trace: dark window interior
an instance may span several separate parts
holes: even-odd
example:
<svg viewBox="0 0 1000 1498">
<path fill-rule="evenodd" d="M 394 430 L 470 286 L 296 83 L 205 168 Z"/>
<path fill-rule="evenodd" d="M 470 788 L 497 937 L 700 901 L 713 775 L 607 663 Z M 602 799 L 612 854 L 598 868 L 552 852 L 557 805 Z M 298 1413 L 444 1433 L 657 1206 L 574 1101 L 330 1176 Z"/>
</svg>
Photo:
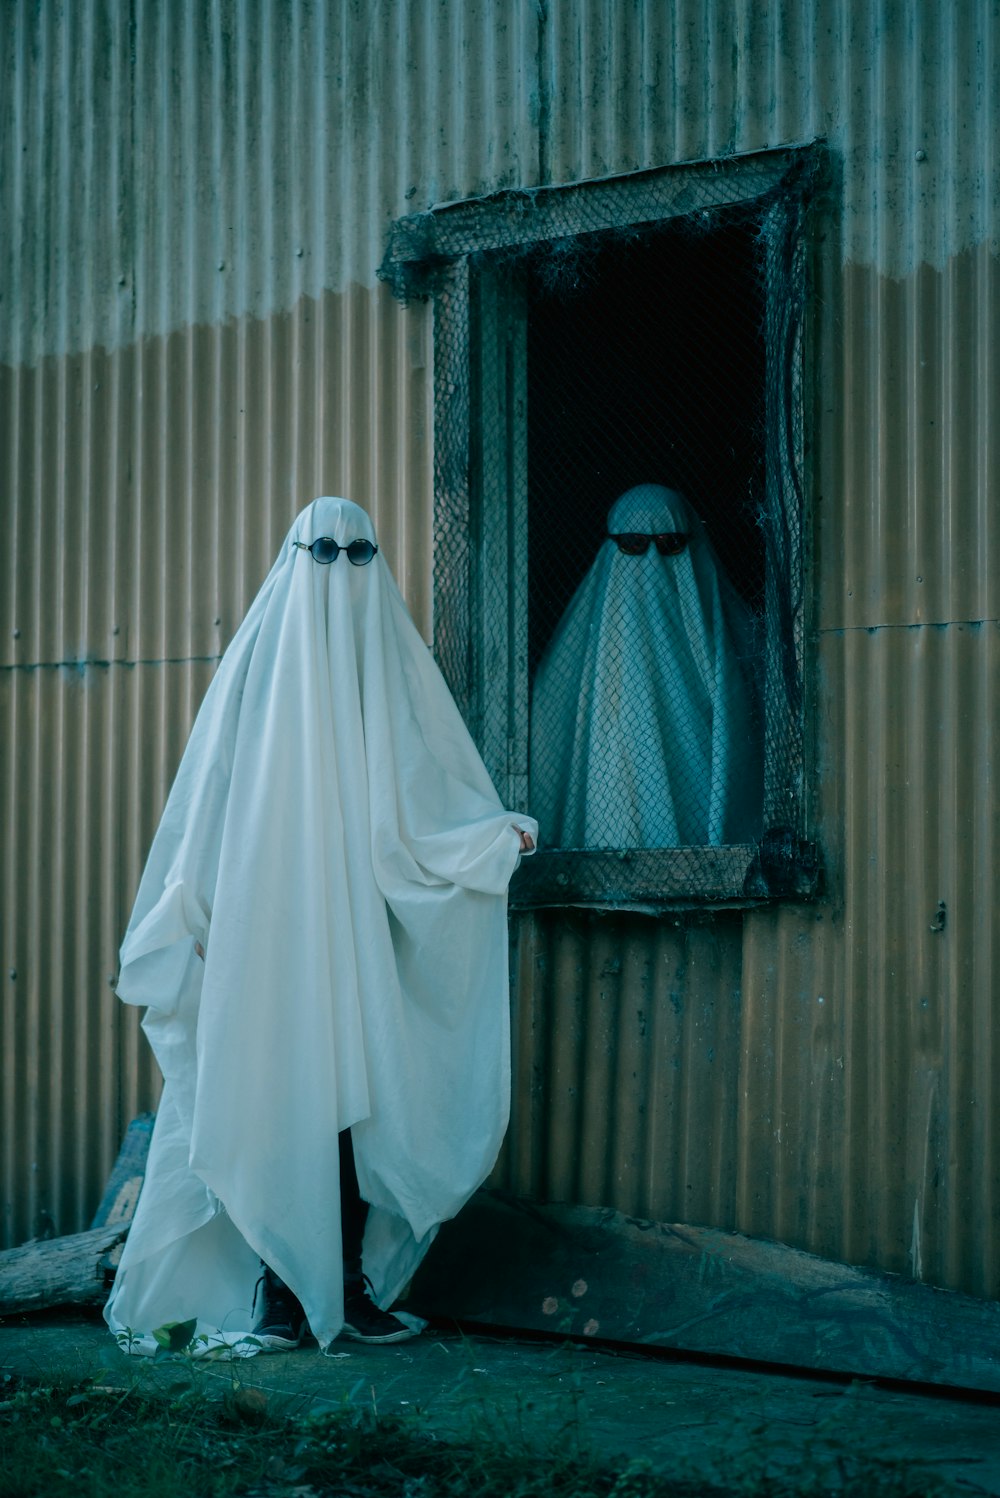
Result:
<svg viewBox="0 0 1000 1498">
<path fill-rule="evenodd" d="M 529 653 L 532 674 L 562 613 L 592 561 L 605 531 L 605 516 L 617 497 L 633 485 L 650 481 L 681 490 L 698 510 L 731 581 L 756 613 L 763 611 L 764 549 L 757 518 L 762 500 L 765 363 L 763 334 L 764 304 L 756 219 L 746 211 L 725 210 L 644 229 L 589 236 L 540 248 L 528 262 Z"/>
</svg>

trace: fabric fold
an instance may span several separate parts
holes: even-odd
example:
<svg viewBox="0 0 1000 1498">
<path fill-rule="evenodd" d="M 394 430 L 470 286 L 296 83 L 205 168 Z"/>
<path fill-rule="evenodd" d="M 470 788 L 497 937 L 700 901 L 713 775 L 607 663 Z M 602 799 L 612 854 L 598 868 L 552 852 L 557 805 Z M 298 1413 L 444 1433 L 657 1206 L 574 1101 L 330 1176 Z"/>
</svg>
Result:
<svg viewBox="0 0 1000 1498">
<path fill-rule="evenodd" d="M 152 1329 L 193 1305 L 206 1337 L 248 1331 L 254 1268 L 262 1257 L 298 1295 L 320 1344 L 327 1345 L 342 1325 L 338 1133 L 351 1127 L 361 1192 L 371 1204 L 364 1263 L 381 1303 L 389 1304 L 409 1278 L 441 1222 L 455 1213 L 491 1170 L 506 1127 L 510 1083 L 506 913 L 506 886 L 520 854 L 516 823 L 537 837 L 535 821 L 505 812 L 450 694 L 380 555 L 358 568 L 343 555 L 324 567 L 295 541 L 376 539 L 367 514 L 349 501 L 324 497 L 302 511 L 222 662 L 198 714 L 149 856 L 121 953 L 120 997 L 148 1008 L 143 1024 L 166 1080 L 146 1181 L 106 1314 L 112 1328 Z M 202 1260 L 209 1237 L 215 1257 L 207 1274 Z"/>
</svg>

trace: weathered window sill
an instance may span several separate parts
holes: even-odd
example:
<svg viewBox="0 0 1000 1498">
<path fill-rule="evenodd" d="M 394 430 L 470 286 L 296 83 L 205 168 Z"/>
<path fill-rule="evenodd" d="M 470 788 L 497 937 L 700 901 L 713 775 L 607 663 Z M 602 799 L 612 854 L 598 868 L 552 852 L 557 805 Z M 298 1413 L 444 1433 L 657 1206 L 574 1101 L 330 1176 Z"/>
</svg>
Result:
<svg viewBox="0 0 1000 1498">
<path fill-rule="evenodd" d="M 770 834 L 759 844 L 664 849 L 539 851 L 534 857 L 524 860 L 510 884 L 510 905 L 516 909 L 567 906 L 634 909 L 654 911 L 715 905 L 742 906 L 778 899 L 809 900 L 819 894 L 820 872 L 816 847 L 783 834 Z"/>
</svg>

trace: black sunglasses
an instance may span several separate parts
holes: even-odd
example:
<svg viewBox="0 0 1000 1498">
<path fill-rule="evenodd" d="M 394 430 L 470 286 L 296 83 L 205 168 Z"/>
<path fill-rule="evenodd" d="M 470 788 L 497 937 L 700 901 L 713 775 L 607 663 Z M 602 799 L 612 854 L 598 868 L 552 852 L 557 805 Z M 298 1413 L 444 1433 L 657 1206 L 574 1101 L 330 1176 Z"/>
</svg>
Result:
<svg viewBox="0 0 1000 1498">
<path fill-rule="evenodd" d="M 310 544 L 294 541 L 293 546 L 308 551 L 316 562 L 322 565 L 328 565 L 335 562 L 341 551 L 345 552 L 350 563 L 355 566 L 364 566 L 372 561 L 378 550 L 377 545 L 367 539 L 359 538 L 343 547 L 330 537 L 319 537 Z"/>
<path fill-rule="evenodd" d="M 629 555 L 643 555 L 647 552 L 651 541 L 655 544 L 657 551 L 664 556 L 672 556 L 680 554 L 685 548 L 689 539 L 687 533 L 677 532 L 650 534 L 644 533 L 629 533 L 609 534 L 609 538 L 615 541 L 620 551 Z"/>
</svg>

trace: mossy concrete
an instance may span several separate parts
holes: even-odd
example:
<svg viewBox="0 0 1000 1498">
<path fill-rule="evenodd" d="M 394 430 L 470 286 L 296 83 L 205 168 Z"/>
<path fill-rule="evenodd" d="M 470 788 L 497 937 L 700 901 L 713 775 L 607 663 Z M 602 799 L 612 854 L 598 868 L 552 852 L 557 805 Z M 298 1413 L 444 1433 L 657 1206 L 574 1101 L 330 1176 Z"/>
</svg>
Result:
<svg viewBox="0 0 1000 1498">
<path fill-rule="evenodd" d="M 99 1318 L 85 1313 L 11 1318 L 0 1326 L 0 1372 L 14 1372 L 45 1382 L 68 1379 L 162 1391 L 169 1398 L 192 1383 L 207 1394 L 225 1394 L 235 1376 L 278 1413 L 328 1409 L 349 1402 L 374 1405 L 380 1413 L 412 1418 L 445 1437 L 475 1434 L 529 1444 L 540 1451 L 581 1449 L 607 1460 L 644 1459 L 663 1471 L 744 1478 L 765 1471 L 819 1475 L 866 1463 L 921 1468 L 958 1492 L 1000 1494 L 1000 1404 L 983 1396 L 973 1399 L 830 1378 L 589 1344 L 521 1340 L 431 1327 L 415 1341 L 376 1348 L 334 1343 L 331 1356 L 322 1356 L 314 1344 L 288 1354 L 261 1356 L 233 1364 L 128 1358 L 117 1349 Z"/>
</svg>

